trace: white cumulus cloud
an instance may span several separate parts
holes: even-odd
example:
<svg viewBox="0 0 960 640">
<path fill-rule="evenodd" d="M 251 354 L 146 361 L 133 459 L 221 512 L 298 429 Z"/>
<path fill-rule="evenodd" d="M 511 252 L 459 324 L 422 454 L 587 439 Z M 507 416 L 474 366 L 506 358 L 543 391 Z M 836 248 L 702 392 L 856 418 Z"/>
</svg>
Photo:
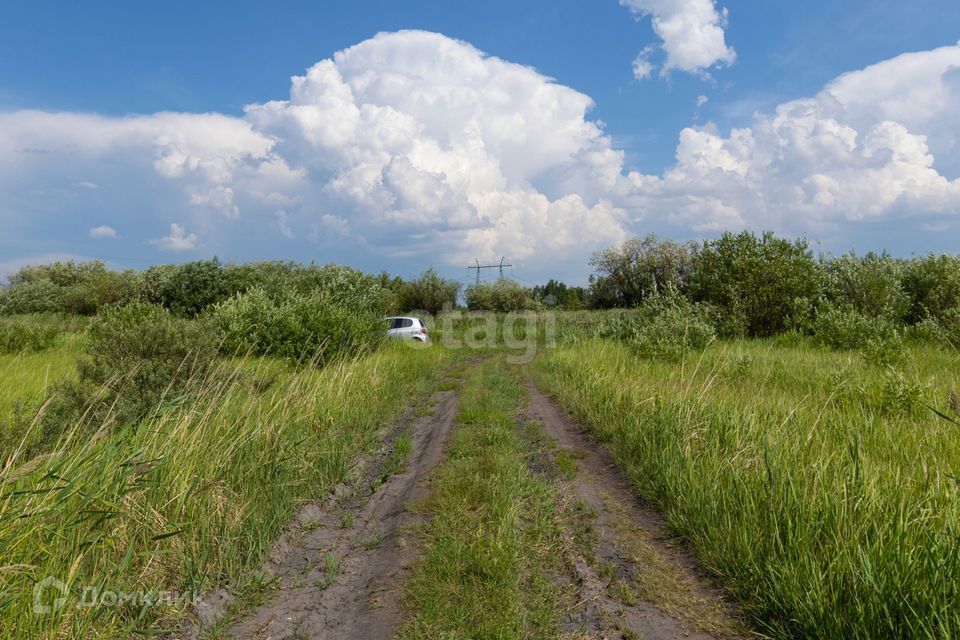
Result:
<svg viewBox="0 0 960 640">
<path fill-rule="evenodd" d="M 89 237 L 96 239 L 106 239 L 104 238 L 114 239 L 118 237 L 116 230 L 109 226 L 103 225 L 101 226 L 94 227 L 89 230 Z"/>
<path fill-rule="evenodd" d="M 0 222 L 12 233 L 45 233 L 82 203 L 71 188 L 68 201 L 62 185 L 96 184 L 96 215 L 110 222 L 137 217 L 124 227 L 126 240 L 136 239 L 134 228 L 170 228 L 168 236 L 148 241 L 160 250 L 189 251 L 203 245 L 222 254 L 237 246 L 258 246 L 274 237 L 290 252 L 296 243 L 320 245 L 332 260 L 361 253 L 461 266 L 502 256 L 540 268 L 540 274 L 582 273 L 588 254 L 634 233 L 699 234 L 748 227 L 812 234 L 871 221 L 917 220 L 917 226 L 932 229 L 951 224 L 960 211 L 960 46 L 908 54 L 839 77 L 814 96 L 784 103 L 743 127 L 724 132 L 711 123 L 680 131 L 675 164 L 654 176 L 624 169 L 624 154 L 591 116 L 592 99 L 527 67 L 490 56 L 463 42 L 434 33 L 405 31 L 378 35 L 319 62 L 291 80 L 289 97 L 248 105 L 242 115 L 168 113 L 123 117 L 29 110 L 0 113 Z M 662 2 L 643 9 L 668 21 L 669 8 L 687 4 Z M 709 13 L 704 24 L 722 25 L 722 14 L 708 1 Z"/>
<path fill-rule="evenodd" d="M 282 235 L 288 239 L 295 239 L 295 235 L 290 224 L 287 212 L 279 208 L 275 213 L 277 227 Z"/>
<path fill-rule="evenodd" d="M 173 223 L 169 226 L 170 232 L 168 235 L 158 239 L 149 241 L 162 249 L 175 252 L 179 252 L 191 250 L 197 247 L 198 238 L 195 233 L 187 233 L 185 228 L 181 224 Z"/>
<path fill-rule="evenodd" d="M 568 235 L 579 240 L 566 248 L 585 253 L 598 244 L 623 237 L 622 212 L 615 207 L 599 205 L 604 170 L 619 175 L 622 155 L 611 153 L 610 139 L 586 115 L 592 104 L 590 98 L 543 76 L 532 69 L 486 55 L 466 43 L 434 33 L 409 31 L 381 34 L 318 63 L 293 80 L 289 99 L 247 106 L 246 117 L 256 128 L 277 141 L 275 149 L 291 166 L 302 167 L 336 215 L 322 220 L 320 226 L 345 234 L 346 224 L 331 224 L 330 219 L 348 218 L 350 229 L 361 230 L 366 240 L 390 245 L 401 233 L 433 236 L 440 241 L 447 259 L 456 264 L 471 260 L 475 252 L 521 257 L 555 255 Z M 595 193 L 590 199 L 569 200 L 573 181 L 590 183 Z"/>
<path fill-rule="evenodd" d="M 856 220 L 905 219 L 915 215 L 960 216 L 960 151 L 957 147 L 957 132 L 960 125 L 960 46 L 946 48 L 904 55 L 837 78 L 814 97 L 782 103 L 772 113 L 756 115 L 752 125 L 723 135 L 711 126 L 683 129 L 678 142 L 675 166 L 657 177 L 632 174 L 634 204 L 697 230 L 746 226 L 777 228 L 797 232 L 828 229 Z"/>
<path fill-rule="evenodd" d="M 466 43 L 436 33 L 407 31 L 381 34 L 335 54 L 292 79 L 289 97 L 247 106 L 242 119 L 219 114 L 162 113 L 122 118 L 29 110 L 0 114 L 0 206 L 7 194 L 52 173 L 82 175 L 98 184 L 150 190 L 149 211 L 160 218 L 165 210 L 190 215 L 193 225 L 215 240 L 226 236 L 231 221 L 254 217 L 290 236 L 294 219 L 313 231 L 308 237 L 320 240 L 334 236 L 355 242 L 355 246 L 392 255 L 417 247 L 432 260 L 465 265 L 478 252 L 547 261 L 586 255 L 598 247 L 625 237 L 625 213 L 606 196 L 621 176 L 622 155 L 597 123 L 588 119 L 592 99 L 525 66 L 489 56 Z M 155 245 L 183 251 L 196 243 L 180 229 Z"/>
<path fill-rule="evenodd" d="M 620 4 L 628 8 L 638 17 L 650 16 L 655 34 L 661 39 L 666 58 L 661 74 L 665 74 L 674 69 L 692 73 L 703 73 L 710 67 L 732 65 L 736 58 L 736 51 L 726 44 L 724 29 L 727 21 L 727 9 L 717 9 L 715 0 L 620 0 Z M 634 75 L 639 79 L 649 77 L 655 67 L 648 59 L 653 50 L 647 46 L 634 62 Z"/>
<path fill-rule="evenodd" d="M 632 66 L 634 77 L 638 80 L 643 80 L 649 78 L 652 74 L 656 67 L 650 58 L 654 51 L 653 46 L 647 46 L 642 50 L 634 60 Z"/>
</svg>

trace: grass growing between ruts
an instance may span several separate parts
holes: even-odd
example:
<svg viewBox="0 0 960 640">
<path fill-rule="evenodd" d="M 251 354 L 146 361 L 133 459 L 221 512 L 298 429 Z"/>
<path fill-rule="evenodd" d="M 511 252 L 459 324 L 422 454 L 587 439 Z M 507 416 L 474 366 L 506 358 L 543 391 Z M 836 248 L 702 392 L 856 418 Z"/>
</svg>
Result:
<svg viewBox="0 0 960 640">
<path fill-rule="evenodd" d="M 703 564 L 712 570 L 766 632 L 778 637 L 858 638 L 947 638 L 960 636 L 960 493 L 952 477 L 960 471 L 960 431 L 925 408 L 924 401 L 945 409 L 949 387 L 960 382 L 960 362 L 955 354 L 933 349 L 916 349 L 897 370 L 869 364 L 857 355 L 758 341 L 716 344 L 700 358 L 674 363 L 640 359 L 620 345 L 597 340 L 548 352 L 536 363 L 538 381 L 588 425 L 630 474 L 643 495 L 664 512 L 671 526 L 690 542 Z"/>
<path fill-rule="evenodd" d="M 380 426 L 397 415 L 410 399 L 431 386 L 433 376 L 452 357 L 442 349 L 417 351 L 396 345 L 370 355 L 317 369 L 294 369 L 255 359 L 218 368 L 207 380 L 196 380 L 189 403 L 172 398 L 156 415 L 135 426 L 113 429 L 108 423 L 93 437 L 71 437 L 70 430 L 51 452 L 31 460 L 13 459 L 0 469 L 0 546 L 5 565 L 0 568 L 0 637 L 122 637 L 177 628 L 188 607 L 184 601 L 147 606 L 107 597 L 105 606 L 75 607 L 88 586 L 103 593 L 199 592 L 237 580 L 257 566 L 275 537 L 303 501 L 323 495 L 348 472 L 358 454 L 376 441 Z M 33 611 L 33 586 L 49 575 L 67 584 L 71 594 L 65 606 L 43 615 Z"/>
<path fill-rule="evenodd" d="M 553 577 L 561 571 L 562 541 L 554 488 L 545 480 L 530 473 L 526 463 L 528 452 L 516 426 L 515 411 L 524 394 L 515 370 L 506 368 L 500 361 L 491 361 L 470 369 L 463 384 L 460 415 L 449 445 L 448 458 L 432 479 L 432 494 L 421 507 L 431 517 L 422 531 L 425 553 L 407 586 L 406 603 L 411 615 L 398 634 L 402 638 L 556 638 L 562 595 Z"/>
</svg>

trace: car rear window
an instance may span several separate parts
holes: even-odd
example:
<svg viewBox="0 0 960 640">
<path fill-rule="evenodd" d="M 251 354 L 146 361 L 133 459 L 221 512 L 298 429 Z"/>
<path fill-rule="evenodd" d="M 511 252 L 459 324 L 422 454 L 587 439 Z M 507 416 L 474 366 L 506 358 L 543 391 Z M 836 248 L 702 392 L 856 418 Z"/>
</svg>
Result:
<svg viewBox="0 0 960 640">
<path fill-rule="evenodd" d="M 400 328 L 408 328 L 413 326 L 413 320 L 408 318 L 404 318 L 400 320 L 401 322 Z"/>
</svg>

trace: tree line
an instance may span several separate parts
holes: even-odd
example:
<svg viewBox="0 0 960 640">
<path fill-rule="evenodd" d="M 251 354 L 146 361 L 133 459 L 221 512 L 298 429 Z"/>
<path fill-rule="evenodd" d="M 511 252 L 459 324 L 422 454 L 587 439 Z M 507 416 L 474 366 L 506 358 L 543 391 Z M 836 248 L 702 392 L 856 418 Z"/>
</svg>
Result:
<svg viewBox="0 0 960 640">
<path fill-rule="evenodd" d="M 571 286 L 556 280 L 530 288 L 508 279 L 461 288 L 459 282 L 441 277 L 433 268 L 410 280 L 384 273 L 372 276 L 347 267 L 276 261 L 228 265 L 217 259 L 151 267 L 141 272 L 108 270 L 102 262 L 66 262 L 24 267 L 0 291 L 0 313 L 9 314 L 52 312 L 94 316 L 101 307 L 137 301 L 158 305 L 181 317 L 194 317 L 241 294 L 258 289 L 273 300 L 323 290 L 341 291 L 344 305 L 355 304 L 380 314 L 422 310 L 434 315 L 452 307 L 503 312 L 527 309 L 589 309 L 638 308 L 649 297 L 670 291 L 708 309 L 717 333 L 726 336 L 769 336 L 786 332 L 827 333 L 829 323 L 855 334 L 867 325 L 907 328 L 960 335 L 960 257 L 939 253 L 900 259 L 885 253 L 816 255 L 805 239 L 791 239 L 746 231 L 697 242 L 677 242 L 652 235 L 632 238 L 594 254 L 589 263 L 593 272 L 586 287 Z"/>
<path fill-rule="evenodd" d="M 839 256 L 815 255 L 806 240 L 781 238 L 769 233 L 757 235 L 747 231 L 700 242 L 678 243 L 651 235 L 633 239 L 595 254 L 591 262 L 595 272 L 590 281 L 590 301 L 597 308 L 634 307 L 658 291 L 675 290 L 694 303 L 704 303 L 712 308 L 718 333 L 729 336 L 768 336 L 791 331 L 814 332 L 819 322 L 840 317 L 905 327 L 927 324 L 951 331 L 960 330 L 960 256 L 931 253 L 909 258 L 897 258 L 883 252 L 858 255 L 852 251 Z"/>
</svg>

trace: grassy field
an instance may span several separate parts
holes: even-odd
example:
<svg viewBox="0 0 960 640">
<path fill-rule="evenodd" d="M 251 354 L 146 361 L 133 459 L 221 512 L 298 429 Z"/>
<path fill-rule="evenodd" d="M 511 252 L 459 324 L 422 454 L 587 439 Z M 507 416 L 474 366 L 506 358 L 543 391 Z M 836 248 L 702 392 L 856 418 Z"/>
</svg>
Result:
<svg viewBox="0 0 960 640">
<path fill-rule="evenodd" d="M 6 391 L 0 395 L 0 420 L 5 419 L 17 404 L 27 407 L 35 405 L 43 400 L 50 385 L 63 375 L 70 375 L 78 352 L 75 341 L 64 343 L 56 348 L 41 352 L 12 354 L 0 354 L 0 383 Z"/>
<path fill-rule="evenodd" d="M 960 353 L 915 345 L 896 366 L 874 365 L 857 352 L 830 351 L 801 338 L 722 341 L 679 362 L 640 358 L 626 345 L 590 337 L 610 313 L 581 312 L 512 319 L 500 314 L 431 326 L 434 347 L 414 350 L 394 343 L 372 354 L 317 369 L 268 358 L 218 360 L 213 370 L 138 424 L 68 428 L 56 448 L 30 460 L 12 454 L 29 434 L 15 416 L 35 410 L 60 376 L 71 376 L 85 337 L 73 330 L 61 333 L 51 349 L 0 356 L 0 452 L 0 637 L 120 637 L 175 629 L 189 608 L 189 595 L 233 583 L 237 591 L 263 588 L 256 570 L 271 542 L 304 501 L 321 496 L 345 476 L 360 454 L 377 443 L 381 427 L 431 387 L 441 371 L 466 356 L 485 355 L 462 382 L 460 416 L 445 460 L 431 484 L 432 496 L 417 508 L 430 517 L 423 530 L 423 556 L 404 593 L 412 616 L 401 629 L 401 637 L 554 637 L 569 596 L 549 577 L 563 571 L 564 525 L 555 489 L 529 469 L 532 445 L 517 426 L 523 400 L 522 371 L 505 362 L 529 362 L 537 382 L 577 415 L 611 451 L 647 501 L 654 505 L 763 632 L 777 638 L 947 638 L 960 636 L 960 462 L 960 428 L 931 409 L 954 415 L 949 391 L 960 384 Z M 69 585 L 71 599 L 85 594 L 182 593 L 159 606 L 121 600 L 99 607 L 65 607 L 51 615 L 31 616 L 33 585 L 49 576 Z"/>
<path fill-rule="evenodd" d="M 0 316 L 0 356 L 0 384 L 4 391 L 0 396 L 0 424 L 5 423 L 16 405 L 27 411 L 43 400 L 52 383 L 62 376 L 72 376 L 76 358 L 80 354 L 84 339 L 83 330 L 88 323 L 86 318 L 79 318 L 49 314 Z M 40 341 L 33 343 L 32 337 Z"/>
<path fill-rule="evenodd" d="M 827 351 L 801 342 L 744 341 L 713 344 L 704 354 L 675 363 L 639 359 L 623 345 L 594 340 L 543 352 L 535 365 L 537 380 L 590 427 L 632 477 L 643 496 L 665 513 L 672 528 L 689 542 L 701 561 L 741 603 L 761 628 L 774 637 L 860 638 L 947 638 L 960 636 L 960 495 L 954 475 L 960 473 L 960 427 L 935 415 L 928 403 L 949 414 L 949 390 L 960 383 L 960 355 L 935 348 L 912 348 L 905 363 L 893 368 L 867 364 L 858 354 Z"/>
<path fill-rule="evenodd" d="M 73 376 L 75 361 L 79 353 L 80 336 L 63 335 L 53 348 L 43 351 L 12 354 L 0 354 L 0 388 L 5 389 L 0 395 L 0 461 L 22 441 L 23 422 L 27 422 L 48 395 L 53 384 L 62 377 Z"/>
<path fill-rule="evenodd" d="M 56 449 L 31 460 L 12 459 L 0 471 L 0 637 L 118 637 L 175 629 L 189 606 L 189 595 L 238 580 L 256 580 L 253 568 L 303 500 L 321 496 L 346 475 L 360 452 L 375 444 L 380 427 L 432 385 L 433 378 L 452 358 L 446 350 L 411 350 L 394 345 L 367 356 L 318 369 L 295 369 L 265 359 L 226 363 L 204 380 L 194 381 L 190 402 L 171 399 L 158 414 L 139 424 L 115 429 L 105 423 L 96 434 L 68 430 Z M 50 615 L 31 615 L 33 586 L 49 576 L 69 585 L 71 604 L 90 594 L 103 594 L 97 607 L 64 606 Z M 177 591 L 156 607 L 123 598 L 123 594 L 156 594 L 163 591 Z M 55 589 L 43 598 L 60 595 Z"/>
</svg>

